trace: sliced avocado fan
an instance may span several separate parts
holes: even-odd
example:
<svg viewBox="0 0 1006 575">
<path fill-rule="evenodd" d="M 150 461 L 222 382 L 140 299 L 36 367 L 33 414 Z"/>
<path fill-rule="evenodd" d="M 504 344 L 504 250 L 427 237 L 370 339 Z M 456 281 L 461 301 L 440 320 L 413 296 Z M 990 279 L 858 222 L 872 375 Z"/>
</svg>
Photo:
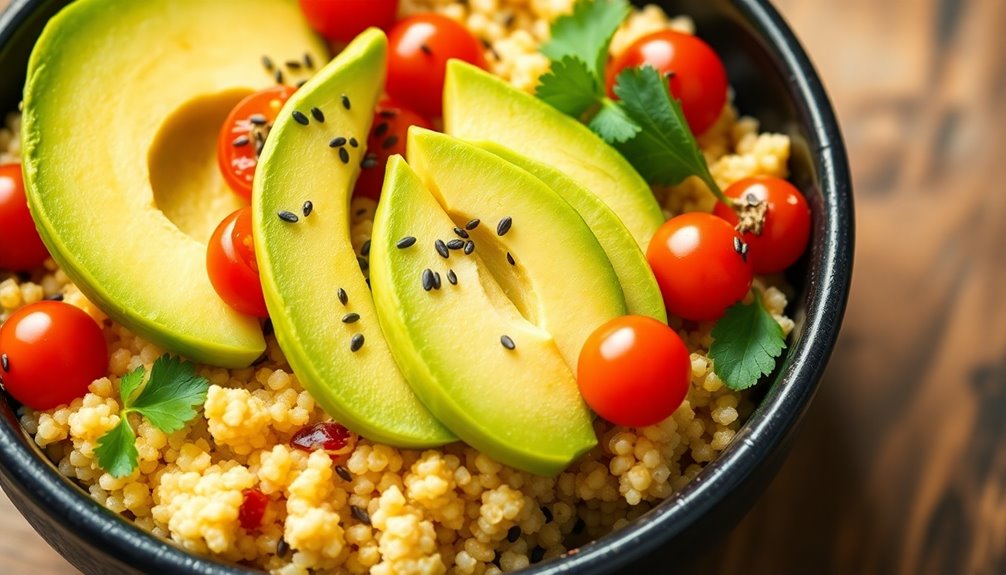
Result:
<svg viewBox="0 0 1006 575">
<path fill-rule="evenodd" d="M 387 40 L 381 31 L 373 29 L 364 32 L 288 101 L 273 126 L 256 175 L 253 198 L 256 250 L 267 304 L 279 343 L 299 380 L 326 411 L 345 426 L 374 441 L 411 449 L 435 446 L 457 440 L 420 402 L 398 369 L 383 334 L 359 258 L 350 241 L 350 197 L 363 160 L 374 109 L 384 87 Z M 336 138 L 345 138 L 343 147 L 329 145 Z"/>
</svg>

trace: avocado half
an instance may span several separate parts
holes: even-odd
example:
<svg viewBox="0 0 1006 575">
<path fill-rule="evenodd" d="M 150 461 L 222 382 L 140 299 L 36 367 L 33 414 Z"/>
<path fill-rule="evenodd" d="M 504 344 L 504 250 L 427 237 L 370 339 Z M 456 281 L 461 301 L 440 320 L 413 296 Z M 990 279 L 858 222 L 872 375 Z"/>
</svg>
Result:
<svg viewBox="0 0 1006 575">
<path fill-rule="evenodd" d="M 279 114 L 262 154 L 254 185 L 253 208 L 256 249 L 265 297 L 279 343 L 299 380 L 326 412 L 345 426 L 372 440 L 407 448 L 435 446 L 457 440 L 420 402 L 398 369 L 381 329 L 370 290 L 350 238 L 350 197 L 366 151 L 365 144 L 384 83 L 387 40 L 382 31 L 371 29 L 360 35 L 321 72 L 291 97 Z M 280 211 L 297 215 L 298 221 L 292 222 L 279 218 Z M 329 145 L 336 137 L 345 140 L 340 148 Z M 311 202 L 312 210 L 304 212 L 305 202 Z"/>
<path fill-rule="evenodd" d="M 262 53 L 281 61 L 310 55 L 316 63 L 326 61 L 327 50 L 308 27 L 295 2 L 288 0 L 245 0 L 239 8 L 224 0 L 77 0 L 49 21 L 31 56 L 24 99 L 23 138 L 25 178 L 30 209 L 49 252 L 85 295 L 115 320 L 151 342 L 200 362 L 227 367 L 247 366 L 265 351 L 265 343 L 258 321 L 235 312 L 217 296 L 206 273 L 206 239 L 218 223 L 239 205 L 219 176 L 215 154 L 217 134 L 228 112 L 242 97 L 273 82 L 261 63 Z"/>
</svg>

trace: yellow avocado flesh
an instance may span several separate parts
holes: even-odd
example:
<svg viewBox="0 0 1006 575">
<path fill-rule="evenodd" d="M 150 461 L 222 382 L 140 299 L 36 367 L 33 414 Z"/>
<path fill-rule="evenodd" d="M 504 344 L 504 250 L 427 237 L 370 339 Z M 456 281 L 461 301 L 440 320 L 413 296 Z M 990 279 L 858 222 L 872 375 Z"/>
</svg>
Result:
<svg viewBox="0 0 1006 575">
<path fill-rule="evenodd" d="M 216 135 L 228 111 L 242 96 L 271 84 L 271 76 L 262 68 L 261 54 L 268 54 L 278 61 L 310 54 L 318 63 L 326 60 L 326 50 L 310 31 L 293 0 L 249 0 L 240 6 L 221 0 L 78 0 L 50 21 L 32 53 L 25 92 L 23 130 L 24 164 L 30 209 L 45 243 L 55 259 L 86 296 L 117 321 L 156 345 L 203 363 L 227 367 L 247 366 L 266 350 L 258 321 L 235 312 L 216 295 L 206 273 L 206 240 L 216 225 L 239 204 L 223 184 L 215 156 Z"/>
<path fill-rule="evenodd" d="M 444 124 L 446 133 L 465 140 L 493 142 L 554 168 L 593 193 L 613 211 L 632 235 L 643 253 L 656 231 L 665 221 L 662 211 L 649 186 L 621 155 L 580 122 L 563 114 L 540 100 L 511 86 L 499 78 L 469 64 L 454 59 L 448 65 L 444 95 Z"/>
<path fill-rule="evenodd" d="M 547 185 L 575 209 L 593 231 L 608 257 L 621 285 L 629 314 L 647 316 L 666 323 L 667 317 L 661 292 L 645 256 L 619 218 L 595 195 L 560 172 L 545 165 L 497 144 L 486 141 L 478 146 L 500 157 L 535 176 Z"/>
<path fill-rule="evenodd" d="M 469 257 L 455 250 L 447 261 L 432 248 L 435 240 L 453 237 L 454 221 L 399 155 L 390 160 L 374 227 L 371 264 L 372 283 L 382 325 L 397 359 L 413 387 L 437 417 L 466 442 L 500 462 L 535 474 L 556 475 L 596 444 L 591 415 L 579 393 L 573 372 L 550 333 L 525 319 L 488 270 L 479 248 Z M 441 289 L 424 290 L 422 278 L 425 269 L 435 270 L 441 276 Z M 405 249 L 396 248 L 397 241 L 406 236 L 417 237 L 416 245 Z M 510 336 L 517 347 L 510 351 L 501 344 L 502 335 Z M 457 286 L 448 281 L 448 269 L 457 275 Z"/>
<path fill-rule="evenodd" d="M 594 330 L 609 320 L 626 313 L 625 300 L 616 274 L 595 235 L 572 207 L 539 179 L 497 156 L 452 137 L 414 127 L 409 133 L 408 156 L 412 167 L 429 190 L 457 224 L 479 219 L 484 223 L 471 234 L 479 255 L 526 318 L 553 336 L 560 351 L 574 372 L 584 342 Z M 513 223 L 504 236 L 497 235 L 498 224 L 506 218 Z M 512 255 L 513 265 L 506 257 Z"/>
<path fill-rule="evenodd" d="M 419 448 L 435 446 L 457 440 L 419 401 L 397 367 L 382 332 L 372 298 L 350 239 L 350 197 L 360 166 L 375 107 L 384 87 L 387 40 L 379 30 L 365 31 L 288 101 L 275 123 L 264 150 L 256 176 L 253 203 L 256 250 L 266 300 L 279 343 L 300 382 L 332 418 L 372 440 L 401 447 Z M 338 150 L 328 146 L 335 137 L 355 138 L 362 147 L 345 146 L 351 157 L 349 164 L 341 161 Z M 277 214 L 282 211 L 291 211 L 302 218 L 296 224 L 281 220 Z M 309 126 L 300 125 L 292 118 L 295 110 L 311 118 Z M 353 336 L 362 335 L 365 342 L 357 352 L 350 350 Z M 351 312 L 361 316 L 356 323 L 343 323 L 342 318 Z M 308 200 L 315 206 L 310 216 L 304 218 L 302 208 Z M 313 107 L 322 111 L 326 120 L 321 123 L 312 118 Z M 337 296 L 340 287 L 349 296 L 344 306 Z M 351 110 L 344 108 L 343 95 L 349 101 Z"/>
</svg>

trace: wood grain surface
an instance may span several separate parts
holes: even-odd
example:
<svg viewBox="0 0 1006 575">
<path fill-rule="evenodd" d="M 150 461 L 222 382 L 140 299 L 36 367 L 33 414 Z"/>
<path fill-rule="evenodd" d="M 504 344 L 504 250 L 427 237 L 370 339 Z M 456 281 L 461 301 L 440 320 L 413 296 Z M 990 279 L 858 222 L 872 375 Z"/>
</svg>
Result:
<svg viewBox="0 0 1006 575">
<path fill-rule="evenodd" d="M 1006 573 L 1006 446 L 1006 351 L 1006 194 L 1002 176 L 1006 123 L 1006 1 L 993 0 L 780 0 L 776 3 L 807 46 L 829 88 L 844 128 L 854 173 L 857 207 L 858 242 L 853 292 L 843 332 L 822 388 L 778 477 L 740 525 L 730 533 L 712 534 L 722 542 L 693 571 L 707 573 Z M 6 575 L 69 575 L 76 572 L 44 544 L 0 495 L 0 558 Z"/>
</svg>

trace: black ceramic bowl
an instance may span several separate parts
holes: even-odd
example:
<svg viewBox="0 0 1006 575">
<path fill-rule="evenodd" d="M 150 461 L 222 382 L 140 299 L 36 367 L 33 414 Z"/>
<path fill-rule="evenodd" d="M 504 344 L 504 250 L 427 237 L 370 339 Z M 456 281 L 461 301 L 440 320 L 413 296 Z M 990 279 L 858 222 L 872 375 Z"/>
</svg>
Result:
<svg viewBox="0 0 1006 575">
<path fill-rule="evenodd" d="M 636 568 L 643 572 L 667 572 L 661 565 L 680 565 L 682 556 L 694 556 L 704 541 L 718 539 L 749 507 L 781 462 L 788 438 L 812 398 L 837 337 L 849 289 L 853 249 L 853 206 L 846 154 L 834 114 L 818 76 L 792 32 L 766 0 L 663 0 L 670 13 L 694 16 L 700 33 L 724 57 L 741 112 L 761 119 L 764 129 L 788 134 L 793 138 L 792 179 L 806 194 L 813 211 L 814 223 L 811 249 L 790 279 L 798 290 L 789 310 L 797 324 L 787 352 L 771 383 L 763 384 L 759 406 L 728 448 L 686 488 L 626 528 L 581 548 L 574 556 L 537 565 L 533 573 L 614 573 Z M 64 557 L 85 573 L 176 573 L 227 574 L 247 571 L 186 553 L 146 533 L 93 502 L 83 490 L 61 477 L 20 429 L 12 404 L 0 397 L 0 484 L 29 522 Z M 68 0 L 16 0 L 0 18 L 0 113 L 18 105 L 29 53 L 44 24 Z"/>
</svg>

